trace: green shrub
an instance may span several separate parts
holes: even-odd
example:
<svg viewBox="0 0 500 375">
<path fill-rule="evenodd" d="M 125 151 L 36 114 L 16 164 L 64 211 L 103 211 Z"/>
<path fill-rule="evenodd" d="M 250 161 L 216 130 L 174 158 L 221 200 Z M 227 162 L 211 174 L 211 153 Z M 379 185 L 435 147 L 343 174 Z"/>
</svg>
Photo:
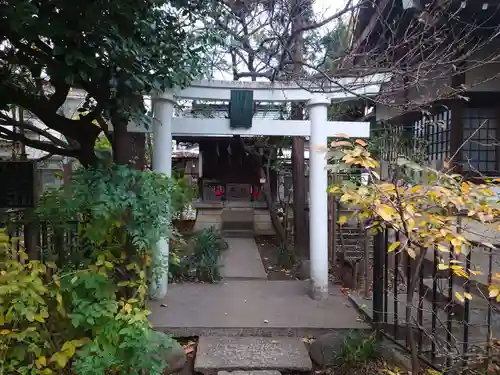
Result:
<svg viewBox="0 0 500 375">
<path fill-rule="evenodd" d="M 369 361 L 378 357 L 378 352 L 377 341 L 375 335 L 368 335 L 361 333 L 350 332 L 345 339 L 341 350 L 335 354 L 334 362 L 336 367 L 344 369 L 356 368 L 367 363 Z"/>
<path fill-rule="evenodd" d="M 173 197 L 183 189 L 161 174 L 137 171 L 127 167 L 107 165 L 100 168 L 82 169 L 75 173 L 71 186 L 52 190 L 43 196 L 37 211 L 37 219 L 51 227 L 51 233 L 65 233 L 78 220 L 78 237 L 68 250 L 63 240 L 55 253 L 51 254 L 52 248 L 42 255 L 45 264 L 28 259 L 24 252 L 15 253 L 3 234 L 0 238 L 0 368 L 0 375 L 71 374 L 85 375 L 160 374 L 167 366 L 164 354 L 174 341 L 168 337 L 155 335 L 149 325 L 145 301 L 148 291 L 148 276 L 154 280 L 156 272 L 163 272 L 163 260 L 153 261 L 151 250 L 160 237 L 169 238 L 172 233 L 171 224 Z"/>
<path fill-rule="evenodd" d="M 224 239 L 219 231 L 213 226 L 193 235 L 186 243 L 179 244 L 174 254 L 178 254 L 179 260 L 177 264 L 170 262 L 172 281 L 187 280 L 194 280 L 208 282 L 218 282 L 221 278 L 220 269 L 221 265 L 220 262 L 222 252 L 228 248 L 228 244 Z"/>
<path fill-rule="evenodd" d="M 102 256 L 87 269 L 69 273 L 60 273 L 53 264 L 44 265 L 37 261 L 28 261 L 26 254 L 21 251 L 11 258 L 9 250 L 0 266 L 0 374 L 10 375 L 14 374 L 31 375 L 72 374 L 85 375 L 142 374 L 143 370 L 150 374 L 160 374 L 168 365 L 161 354 L 168 350 L 173 341 L 169 338 L 158 344 L 147 319 L 148 311 L 143 308 L 145 292 L 137 294 L 137 298 L 120 298 L 119 287 L 113 280 L 114 270 L 117 264 L 124 263 L 122 259 L 113 259 Z M 145 286 L 144 272 L 139 272 L 137 285 Z M 137 265 L 125 263 L 127 268 L 135 269 Z"/>
<path fill-rule="evenodd" d="M 296 261 L 296 256 L 294 250 L 285 244 L 284 245 L 283 243 L 278 246 L 277 251 L 278 249 L 278 264 L 282 267 L 286 269 L 290 269 L 291 268 L 295 265 Z"/>
<path fill-rule="evenodd" d="M 219 232 L 213 227 L 204 230 L 193 238 L 193 253 L 190 260 L 192 267 L 196 269 L 196 278 L 201 281 L 215 282 L 221 280 L 220 269 L 221 251 L 227 249 L 228 245 Z"/>
</svg>

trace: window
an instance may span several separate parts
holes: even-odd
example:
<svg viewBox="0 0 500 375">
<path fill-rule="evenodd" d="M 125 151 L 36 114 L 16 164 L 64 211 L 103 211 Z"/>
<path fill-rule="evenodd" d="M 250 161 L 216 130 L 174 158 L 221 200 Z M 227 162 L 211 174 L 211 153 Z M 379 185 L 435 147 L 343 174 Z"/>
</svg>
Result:
<svg viewBox="0 0 500 375">
<path fill-rule="evenodd" d="M 450 131 L 451 111 L 447 110 L 431 115 L 423 115 L 421 119 L 415 122 L 413 130 L 414 137 L 413 144 L 414 152 L 423 152 L 426 158 L 429 162 L 446 160 L 449 156 L 450 148 Z"/>
<path fill-rule="evenodd" d="M 463 169 L 467 171 L 484 173 L 486 174 L 494 172 L 497 170 L 496 161 L 497 157 L 496 152 L 496 133 L 497 125 L 496 110 L 488 108 L 466 108 L 464 111 L 464 135 L 463 133 L 464 144 L 462 149 Z"/>
</svg>

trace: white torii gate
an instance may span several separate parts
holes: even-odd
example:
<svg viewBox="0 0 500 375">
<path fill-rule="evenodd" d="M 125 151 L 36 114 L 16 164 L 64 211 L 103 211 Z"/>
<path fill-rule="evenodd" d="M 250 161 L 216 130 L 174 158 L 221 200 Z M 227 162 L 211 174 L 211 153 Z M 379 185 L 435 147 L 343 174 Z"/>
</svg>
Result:
<svg viewBox="0 0 500 375">
<path fill-rule="evenodd" d="M 365 81 L 361 83 L 358 78 L 354 88 L 349 89 L 349 94 L 339 91 L 330 94 L 314 93 L 296 84 L 269 83 L 265 82 L 203 81 L 193 82 L 189 88 L 156 94 L 152 97 L 154 116 L 154 135 L 153 170 L 170 176 L 172 167 L 172 135 L 185 136 L 246 135 L 250 136 L 269 135 L 292 136 L 310 136 L 309 186 L 310 196 L 310 255 L 311 297 L 316 300 L 328 297 L 328 229 L 327 162 L 326 158 L 327 138 L 339 134 L 345 134 L 351 137 L 365 138 L 369 136 L 370 126 L 368 122 L 347 122 L 327 121 L 327 109 L 331 102 L 363 95 L 372 96 L 379 92 L 379 85 Z M 307 102 L 310 120 L 254 120 L 250 129 L 231 129 L 229 119 L 219 119 L 182 118 L 174 117 L 175 97 L 179 99 L 225 101 L 230 100 L 231 90 L 252 90 L 254 94 L 254 101 L 269 102 L 289 102 L 294 101 Z M 168 271 L 161 275 L 158 285 L 151 285 L 154 298 L 163 298 L 167 293 Z M 167 239 L 161 239 L 155 248 L 156 256 L 168 260 L 169 249 Z M 131 125 L 130 131 L 147 133 L 147 129 Z M 343 82 L 344 87 L 350 82 Z M 354 86 L 352 78 L 350 87 Z"/>
</svg>

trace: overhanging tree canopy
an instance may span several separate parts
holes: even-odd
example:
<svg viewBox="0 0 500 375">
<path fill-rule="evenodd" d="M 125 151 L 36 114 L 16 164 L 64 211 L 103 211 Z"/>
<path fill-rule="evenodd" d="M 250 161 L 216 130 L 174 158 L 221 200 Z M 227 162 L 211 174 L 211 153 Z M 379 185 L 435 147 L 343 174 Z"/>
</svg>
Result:
<svg viewBox="0 0 500 375">
<path fill-rule="evenodd" d="M 188 0 L 115 0 L 82 2 L 71 0 L 20 0 L 12 1 L 0 0 L 0 110 L 0 138 L 20 141 L 29 146 L 54 154 L 75 157 L 86 166 L 95 163 L 94 143 L 101 131 L 108 131 L 104 121 L 111 121 L 115 131 L 113 142 L 117 142 L 120 134 L 126 131 L 126 125 L 131 117 L 140 118 L 145 111 L 144 104 L 139 95 L 174 86 L 184 86 L 203 70 L 204 48 L 208 43 L 207 13 L 214 11 L 202 2 L 193 3 Z M 82 113 L 74 118 L 66 118 L 60 111 L 73 86 L 83 89 L 87 94 Z M 61 134 L 60 139 L 26 121 L 13 118 L 8 110 L 14 107 L 21 107 L 34 115 L 48 128 Z M 46 140 L 33 140 L 14 130 L 13 126 L 40 134 Z M 193 27 L 202 16 L 206 27 L 199 31 Z"/>
</svg>

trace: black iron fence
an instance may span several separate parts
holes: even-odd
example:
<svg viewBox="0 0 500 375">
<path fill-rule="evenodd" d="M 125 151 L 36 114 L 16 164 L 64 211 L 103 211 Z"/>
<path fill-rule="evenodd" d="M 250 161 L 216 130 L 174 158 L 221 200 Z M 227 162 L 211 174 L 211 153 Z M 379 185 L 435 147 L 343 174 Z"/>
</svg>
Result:
<svg viewBox="0 0 500 375">
<path fill-rule="evenodd" d="M 29 255 L 31 259 L 38 259 L 44 261 L 53 261 L 59 266 L 67 265 L 69 262 L 73 262 L 79 258 L 85 256 L 84 251 L 82 254 L 83 245 L 79 238 L 79 231 L 81 224 L 77 221 L 68 222 L 63 225 L 55 225 L 48 222 L 38 222 L 34 220 L 23 210 L 16 210 L 14 211 L 4 212 L 0 219 L 0 240 L 4 247 L 3 251 L 7 250 L 14 254 L 20 250 L 24 251 Z"/>
<path fill-rule="evenodd" d="M 373 264 L 373 238 L 365 229 L 363 223 L 361 223 L 357 217 L 351 218 L 353 211 L 341 205 L 337 197 L 331 196 L 329 200 L 329 259 L 331 272 L 335 276 L 335 280 L 344 286 L 352 290 L 364 289 L 365 298 L 371 294 L 370 286 L 372 275 L 371 271 Z M 341 225 L 339 225 L 339 220 L 343 217 L 348 219 Z"/>
<path fill-rule="evenodd" d="M 416 352 L 422 361 L 446 374 L 457 373 L 481 374 L 492 373 L 496 374 L 500 373 L 500 325 L 500 311 L 495 292 L 490 292 L 488 286 L 495 283 L 495 277 L 499 276 L 500 255 L 497 249 L 476 245 L 458 255 L 453 247 L 446 252 L 441 252 L 436 249 L 423 249 L 412 258 L 403 250 L 388 251 L 391 243 L 401 241 L 398 234 L 390 229 L 375 236 L 374 243 L 373 286 L 372 307 L 365 299 L 358 304 L 372 320 L 379 332 L 408 350 Z M 457 275 L 451 267 L 463 267 L 463 275 Z"/>
</svg>

